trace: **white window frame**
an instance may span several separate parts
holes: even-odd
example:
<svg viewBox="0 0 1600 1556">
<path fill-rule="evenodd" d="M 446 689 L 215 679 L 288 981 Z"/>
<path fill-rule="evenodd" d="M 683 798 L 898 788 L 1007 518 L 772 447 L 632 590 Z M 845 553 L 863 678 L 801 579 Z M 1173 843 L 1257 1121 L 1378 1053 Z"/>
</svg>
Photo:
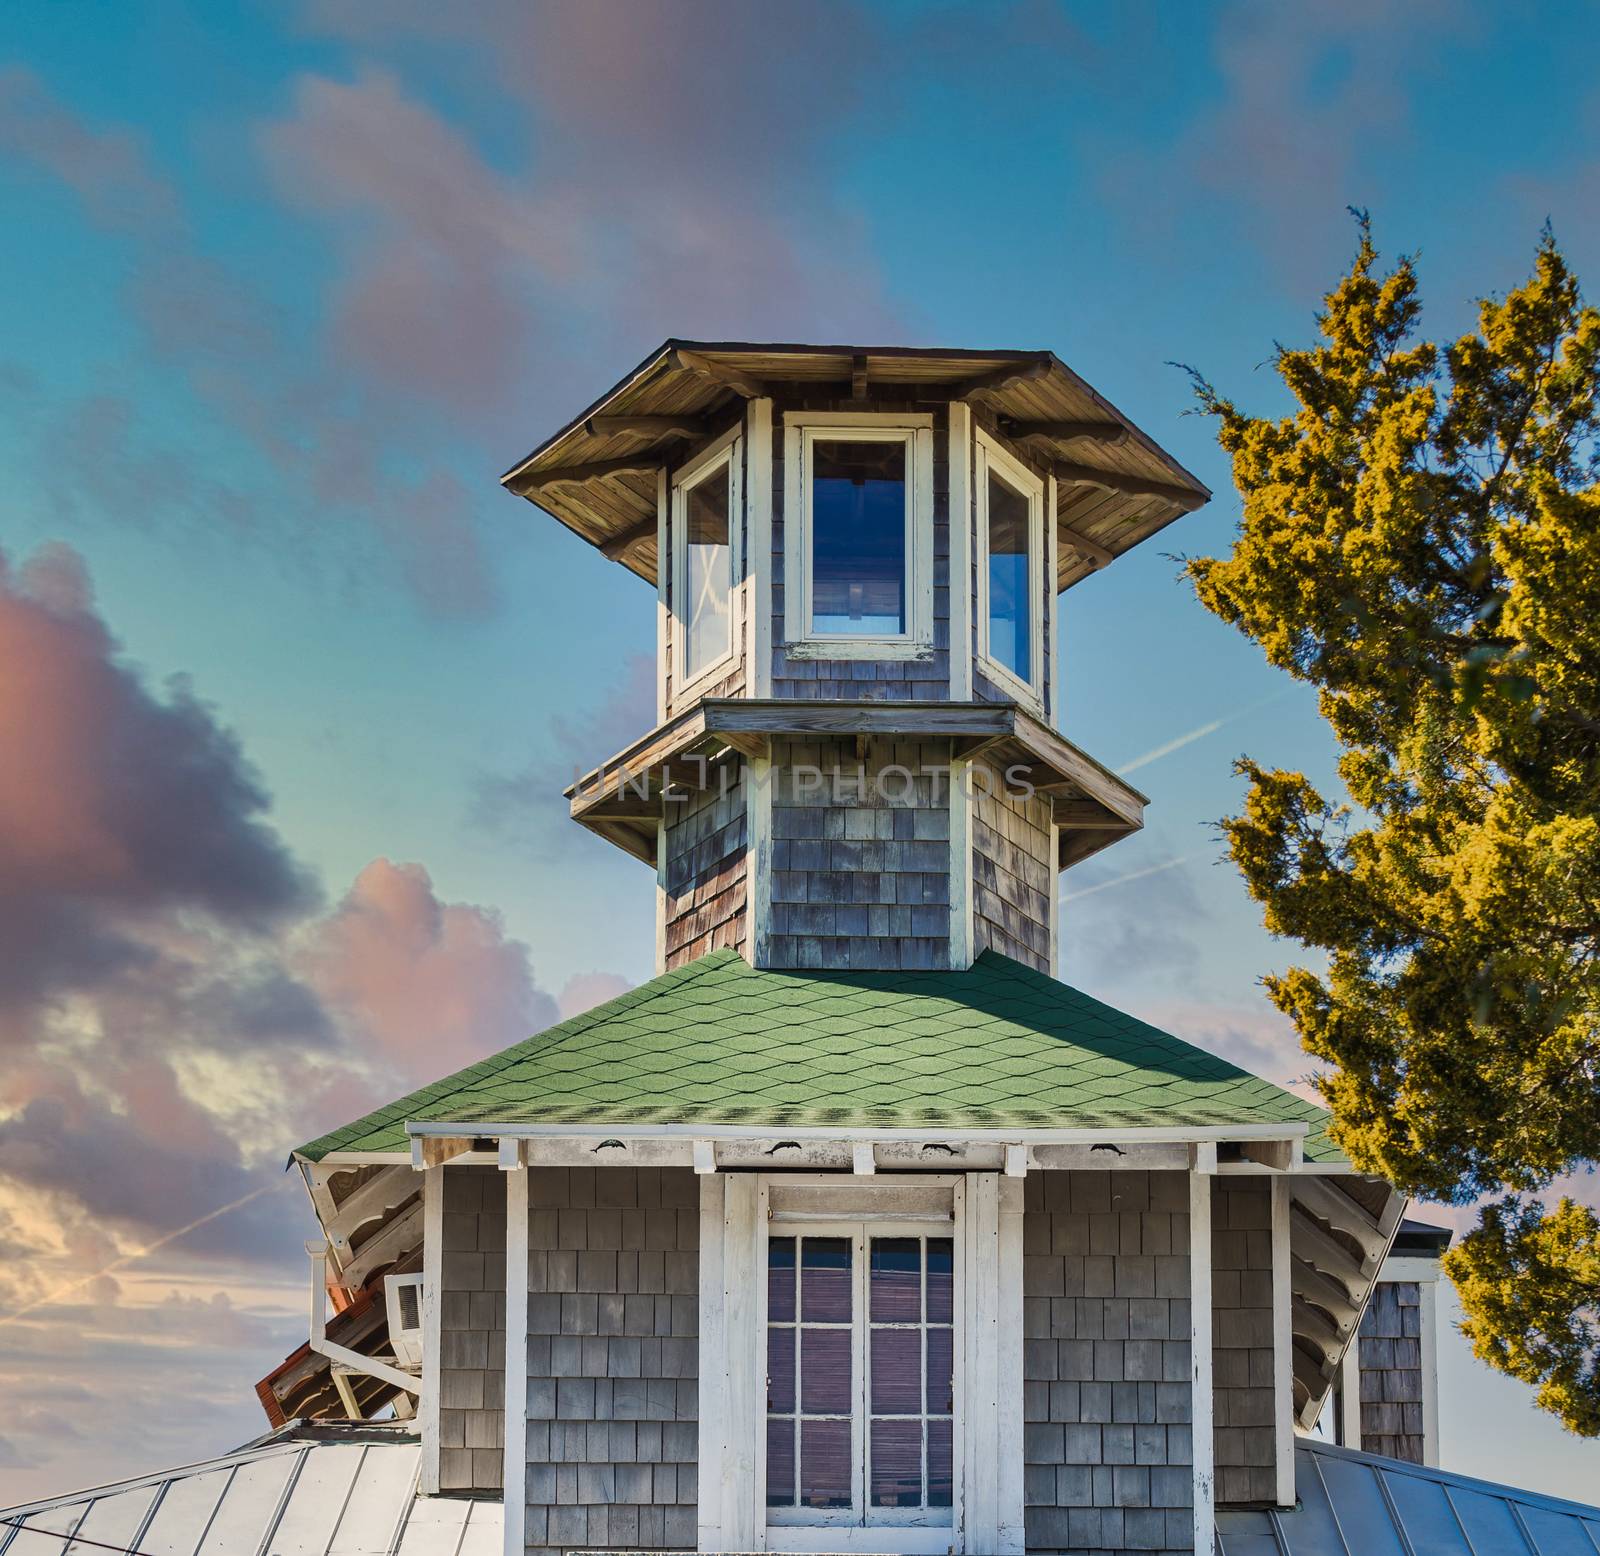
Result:
<svg viewBox="0 0 1600 1556">
<path fill-rule="evenodd" d="M 785 412 L 785 650 L 793 658 L 856 660 L 924 659 L 933 653 L 933 582 L 932 415 L 859 412 Z M 904 442 L 906 450 L 906 631 L 895 634 L 817 634 L 813 629 L 812 594 L 812 449 L 817 441 Z"/>
<path fill-rule="evenodd" d="M 736 425 L 706 446 L 672 473 L 670 489 L 670 525 L 672 556 L 671 620 L 674 646 L 674 667 L 673 706 L 678 707 L 716 680 L 726 676 L 738 661 L 743 630 L 743 553 L 742 428 Z M 686 667 L 689 630 L 687 614 L 688 562 L 686 493 L 714 474 L 718 465 L 727 467 L 729 488 L 729 652 L 689 678 Z"/>
<path fill-rule="evenodd" d="M 761 1174 L 754 1265 L 756 1296 L 754 1327 L 759 1360 L 755 1380 L 759 1386 L 753 1491 L 765 1550 L 776 1552 L 894 1552 L 901 1556 L 940 1556 L 963 1545 L 965 1450 L 964 1421 L 968 1340 L 967 1254 L 964 1247 L 966 1182 L 963 1176 L 918 1173 L 900 1180 L 911 1191 L 939 1190 L 950 1194 L 950 1214 L 909 1212 L 895 1203 L 894 1185 L 880 1181 L 868 1188 L 840 1175 Z M 866 1508 L 864 1481 L 857 1494 L 867 1521 L 854 1523 L 855 1510 L 774 1509 L 766 1507 L 766 1366 L 768 1241 L 771 1236 L 856 1235 L 859 1230 L 864 1244 L 875 1236 L 950 1236 L 953 1241 L 953 1320 L 952 1507 L 947 1510 L 877 1509 Z M 856 1431 L 868 1429 L 860 1413 L 865 1397 L 866 1311 L 858 1288 L 853 1309 Z M 788 1212 L 772 1208 L 772 1188 L 781 1185 L 813 1185 L 824 1196 L 824 1210 Z M 861 1250 L 856 1255 L 858 1284 L 865 1281 Z M 865 1474 L 864 1452 L 854 1465 L 858 1481 Z"/>
<path fill-rule="evenodd" d="M 1045 482 L 981 429 L 976 434 L 975 485 L 977 600 L 976 604 L 977 652 L 980 667 L 987 678 L 1033 711 L 1043 714 L 1045 598 L 1044 583 Z M 1028 579 L 1030 679 L 1024 680 L 991 656 L 989 636 L 989 479 L 991 471 L 1028 501 Z"/>
</svg>

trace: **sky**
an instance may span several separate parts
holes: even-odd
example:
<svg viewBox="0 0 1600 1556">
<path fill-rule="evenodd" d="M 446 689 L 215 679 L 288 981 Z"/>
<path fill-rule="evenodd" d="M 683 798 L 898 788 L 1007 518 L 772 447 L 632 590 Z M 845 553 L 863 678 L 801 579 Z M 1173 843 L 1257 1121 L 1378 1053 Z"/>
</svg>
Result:
<svg viewBox="0 0 1600 1556">
<path fill-rule="evenodd" d="M 646 869 L 564 821 L 561 784 L 651 724 L 654 603 L 647 586 L 496 485 L 500 473 L 668 336 L 1052 349 L 1210 484 L 1218 499 L 1066 596 L 1061 641 L 1068 735 L 1151 795 L 1147 830 L 1062 877 L 1065 979 L 1279 1081 L 1302 1081 L 1308 1064 L 1257 982 L 1295 954 L 1266 936 L 1210 825 L 1238 804 L 1237 754 L 1331 778 L 1331 748 L 1310 697 L 1192 599 L 1177 557 L 1226 549 L 1239 511 L 1209 425 L 1191 411 L 1185 362 L 1259 413 L 1284 405 L 1267 363 L 1276 341 L 1301 343 L 1356 242 L 1348 206 L 1368 208 L 1384 251 L 1419 254 L 1430 334 L 1469 328 L 1476 298 L 1522 280 L 1547 216 L 1580 275 L 1600 273 L 1600 11 L 1581 3 L 1091 4 L 815 0 L 783 9 L 716 0 L 487 0 L 462 8 L 416 0 L 15 0 L 0 9 L 0 1240 L 0 1500 L 16 1501 L 225 1450 L 265 1429 L 252 1385 L 304 1337 L 305 1240 L 316 1228 L 285 1152 L 324 1129 L 650 976 L 654 885 Z M 1599 1501 L 1600 1447 L 1567 1436 L 1449 1335 L 1440 1377 L 1446 1466 Z"/>
</svg>

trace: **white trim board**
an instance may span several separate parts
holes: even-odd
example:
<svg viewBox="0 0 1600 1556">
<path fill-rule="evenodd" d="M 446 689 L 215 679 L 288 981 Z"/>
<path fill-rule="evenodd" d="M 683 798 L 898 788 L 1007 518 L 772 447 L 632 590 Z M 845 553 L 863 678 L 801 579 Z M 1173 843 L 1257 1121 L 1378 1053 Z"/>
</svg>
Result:
<svg viewBox="0 0 1600 1556">
<path fill-rule="evenodd" d="M 419 1477 L 419 1490 L 426 1494 L 438 1493 L 440 1482 L 441 1281 L 442 1277 L 444 1188 L 441 1166 L 423 1170 L 424 1231 L 423 1240 L 423 1354 L 418 1414 L 422 1450 Z"/>
<path fill-rule="evenodd" d="M 519 1150 L 506 1174 L 505 1299 L 505 1366 L 503 1452 L 504 1556 L 523 1556 L 527 1466 L 526 1403 L 527 1399 L 528 1281 L 530 1228 L 529 1207 L 529 1171 L 521 1162 Z"/>
<path fill-rule="evenodd" d="M 1212 1207 L 1213 1175 L 1200 1160 L 1189 1173 L 1190 1209 L 1190 1297 L 1192 1380 L 1191 1413 L 1192 1427 L 1194 1552 L 1212 1553 L 1215 1542 L 1215 1475 L 1213 1357 Z"/>
</svg>

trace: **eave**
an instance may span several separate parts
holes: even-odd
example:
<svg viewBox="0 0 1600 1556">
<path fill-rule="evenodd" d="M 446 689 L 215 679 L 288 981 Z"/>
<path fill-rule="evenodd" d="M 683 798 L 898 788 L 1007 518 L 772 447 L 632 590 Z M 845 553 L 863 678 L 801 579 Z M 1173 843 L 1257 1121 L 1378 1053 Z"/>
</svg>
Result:
<svg viewBox="0 0 1600 1556">
<path fill-rule="evenodd" d="M 1030 458 L 1053 469 L 1057 479 L 1057 587 L 1068 588 L 1211 497 L 1207 487 L 1051 352 L 668 340 L 581 413 L 501 476 L 504 486 L 537 505 L 648 583 L 656 581 L 656 471 L 677 465 L 738 412 L 745 399 L 837 387 L 838 398 L 870 407 L 875 400 L 932 404 L 967 402 L 995 431 L 1024 447 Z"/>
<path fill-rule="evenodd" d="M 573 819 L 654 866 L 658 825 L 679 797 L 737 779 L 726 765 L 734 755 L 768 756 L 775 738 L 825 735 L 949 740 L 955 759 L 983 754 L 1049 798 L 1061 836 L 1059 867 L 1064 869 L 1142 827 L 1147 797 L 1020 707 L 1009 703 L 920 703 L 900 701 L 706 699 L 653 730 L 565 789 Z"/>
</svg>

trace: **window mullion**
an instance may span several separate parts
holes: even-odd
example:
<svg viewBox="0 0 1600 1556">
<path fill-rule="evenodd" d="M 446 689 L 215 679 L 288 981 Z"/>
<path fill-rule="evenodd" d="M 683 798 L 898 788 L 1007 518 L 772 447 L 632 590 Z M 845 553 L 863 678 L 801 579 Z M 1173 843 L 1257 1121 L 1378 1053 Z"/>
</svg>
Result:
<svg viewBox="0 0 1600 1556">
<path fill-rule="evenodd" d="M 856 1381 L 853 1430 L 854 1443 L 852 1474 L 856 1521 L 864 1526 L 867 1520 L 867 1470 L 870 1453 L 870 1427 L 868 1381 L 870 1313 L 868 1305 L 868 1238 L 865 1223 L 859 1223 L 856 1231 L 855 1292 L 853 1347 Z"/>
</svg>

